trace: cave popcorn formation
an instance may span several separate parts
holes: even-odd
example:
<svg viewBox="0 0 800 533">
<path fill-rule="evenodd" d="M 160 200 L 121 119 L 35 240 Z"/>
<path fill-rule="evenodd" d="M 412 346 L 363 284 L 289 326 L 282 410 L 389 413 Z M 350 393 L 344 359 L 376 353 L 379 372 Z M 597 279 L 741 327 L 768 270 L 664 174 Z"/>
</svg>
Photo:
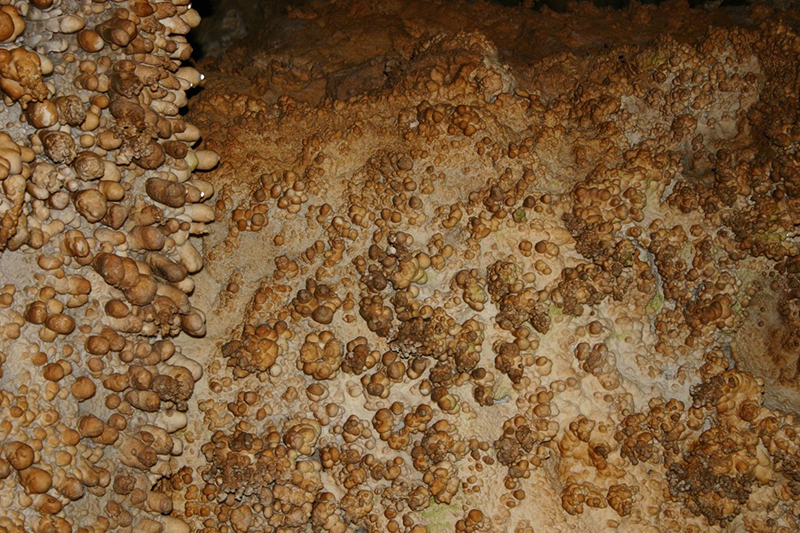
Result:
<svg viewBox="0 0 800 533">
<path fill-rule="evenodd" d="M 174 500 L 159 490 L 155 480 L 179 471 L 186 435 L 177 435 L 187 424 L 188 402 L 203 367 L 169 339 L 180 333 L 203 335 L 205 317 L 188 299 L 194 287 L 191 275 L 203 266 L 196 239 L 213 219 L 213 209 L 204 203 L 213 196 L 213 186 L 197 174 L 217 164 L 216 153 L 194 149 L 200 131 L 180 116 L 188 90 L 200 83 L 200 73 L 184 64 L 192 52 L 184 35 L 200 21 L 187 0 L 162 3 L 37 0 L 0 3 L 0 86 L 4 99 L 0 159 L 0 267 L 3 281 L 0 328 L 0 530 L 47 532 L 88 531 L 187 532 L 194 528 L 172 513 Z"/>
<path fill-rule="evenodd" d="M 207 87 L 189 101 L 185 92 L 201 83 L 185 35 L 201 21 L 188 1 L 0 1 L 0 86 L 5 102 L 0 149 L 0 532 L 369 532 L 710 531 L 791 532 L 800 528 L 800 372 L 800 251 L 794 229 L 800 222 L 797 14 L 761 6 L 714 12 L 676 3 L 611 11 L 580 5 L 563 14 L 472 3 L 333 1 L 296 8 L 221 59 L 202 62 Z"/>
</svg>

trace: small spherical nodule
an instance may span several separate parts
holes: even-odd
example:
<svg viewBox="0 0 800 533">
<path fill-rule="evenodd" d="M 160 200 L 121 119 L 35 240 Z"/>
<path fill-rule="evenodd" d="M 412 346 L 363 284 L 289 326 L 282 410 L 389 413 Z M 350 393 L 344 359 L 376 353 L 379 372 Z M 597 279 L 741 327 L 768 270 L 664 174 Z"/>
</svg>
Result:
<svg viewBox="0 0 800 533">
<path fill-rule="evenodd" d="M 219 162 L 220 158 L 218 154 L 211 150 L 197 150 L 195 154 L 197 158 L 197 163 L 196 170 L 210 170 L 214 168 Z"/>
<path fill-rule="evenodd" d="M 138 32 L 135 23 L 125 18 L 112 17 L 97 26 L 96 29 L 99 34 L 105 41 L 120 47 L 125 47 L 135 38 Z"/>
<path fill-rule="evenodd" d="M 184 266 L 171 260 L 162 254 L 158 253 L 149 253 L 146 258 L 147 263 L 153 270 L 154 275 L 162 278 L 172 283 L 177 283 L 182 281 L 187 277 L 188 272 Z"/>
<path fill-rule="evenodd" d="M 78 32 L 77 39 L 79 45 L 85 52 L 99 52 L 105 46 L 105 42 L 98 33 L 90 29 L 83 29 Z"/>
<path fill-rule="evenodd" d="M 87 189 L 79 192 L 74 195 L 73 200 L 76 209 L 87 221 L 92 223 L 100 221 L 105 215 L 108 207 L 106 198 L 101 192 L 95 189 Z"/>
<path fill-rule="evenodd" d="M 193 337 L 200 337 L 204 336 L 206 331 L 205 318 L 199 310 L 193 308 L 190 313 L 181 316 L 181 325 L 184 332 Z"/>
<path fill-rule="evenodd" d="M 90 336 L 86 341 L 84 346 L 87 352 L 93 355 L 104 355 L 108 353 L 110 349 L 110 341 L 102 336 L 96 335 L 94 336 Z"/>
<path fill-rule="evenodd" d="M 103 432 L 105 428 L 105 424 L 98 418 L 92 415 L 88 415 L 80 418 L 78 425 L 78 430 L 81 436 L 91 438 L 99 437 Z"/>
<path fill-rule="evenodd" d="M 94 383 L 90 378 L 84 376 L 77 379 L 73 384 L 71 388 L 71 392 L 74 398 L 80 402 L 84 401 L 93 397 L 96 391 L 96 387 Z"/>
<path fill-rule="evenodd" d="M 28 305 L 25 312 L 24 317 L 27 322 L 38 325 L 43 324 L 47 318 L 48 311 L 45 303 L 37 300 Z"/>
<path fill-rule="evenodd" d="M 61 33 L 69 34 L 74 33 L 84 28 L 85 24 L 84 18 L 76 15 L 66 15 L 60 19 L 59 24 L 59 29 Z"/>
<path fill-rule="evenodd" d="M 45 516 L 59 513 L 63 507 L 61 502 L 56 498 L 48 494 L 41 494 L 35 501 L 35 507 L 38 512 Z"/>
<path fill-rule="evenodd" d="M 59 119 L 58 109 L 55 103 L 50 100 L 43 100 L 43 101 L 30 103 L 25 111 L 25 115 L 29 123 L 34 127 L 38 129 L 48 128 L 58 123 Z"/>
<path fill-rule="evenodd" d="M 11 5 L 5 5 L 0 8 L 0 41 L 8 43 L 15 41 L 24 31 L 26 25 L 17 8 Z"/>
<path fill-rule="evenodd" d="M 145 184 L 145 188 L 148 196 L 154 200 L 170 207 L 178 208 L 184 206 L 186 199 L 186 189 L 182 184 L 158 178 L 149 178 Z"/>
<path fill-rule="evenodd" d="M 150 276 L 141 274 L 138 278 L 136 284 L 132 287 L 124 291 L 125 296 L 132 305 L 143 306 L 152 302 L 156 296 L 158 289 L 158 283 Z"/>
<path fill-rule="evenodd" d="M 63 237 L 63 244 L 67 254 L 77 257 L 83 258 L 89 255 L 91 250 L 87 240 L 81 231 L 77 230 L 68 230 Z"/>
<path fill-rule="evenodd" d="M 106 180 L 98 182 L 98 190 L 110 201 L 119 201 L 125 198 L 125 187 L 119 183 Z"/>
<path fill-rule="evenodd" d="M 157 141 L 151 141 L 143 151 L 143 154 L 147 154 L 134 159 L 134 162 L 143 169 L 152 170 L 156 169 L 163 165 L 166 159 L 166 155 L 162 146 Z"/>
<path fill-rule="evenodd" d="M 140 225 L 131 229 L 128 236 L 128 243 L 133 249 L 142 250 L 156 251 L 160 250 L 164 247 L 166 239 L 163 232 L 154 226 L 148 226 Z"/>
<path fill-rule="evenodd" d="M 27 494 L 42 494 L 48 491 L 52 486 L 52 475 L 43 469 L 36 467 L 30 467 L 19 472 L 21 483 L 24 489 Z"/>
<path fill-rule="evenodd" d="M 120 147 L 122 143 L 122 139 L 118 137 L 114 130 L 109 129 L 101 132 L 96 135 L 96 141 L 98 146 L 103 149 L 108 151 L 116 149 Z"/>
<path fill-rule="evenodd" d="M 79 126 L 86 120 L 86 112 L 82 100 L 77 95 L 69 95 L 56 98 L 55 103 L 58 109 L 60 120 L 69 125 L 74 127 Z"/>
<path fill-rule="evenodd" d="M 60 494 L 70 500 L 75 501 L 81 498 L 85 493 L 83 484 L 77 478 L 67 478 L 57 486 L 57 489 Z"/>
<path fill-rule="evenodd" d="M 5 41 L 13 36 L 15 28 L 14 23 L 12 17 L 7 13 L 3 11 L 0 11 L 0 41 Z"/>
<path fill-rule="evenodd" d="M 63 366 L 57 363 L 50 363 L 45 365 L 43 369 L 43 377 L 49 381 L 56 382 L 60 381 L 65 375 Z"/>
<path fill-rule="evenodd" d="M 27 444 L 19 442 L 13 442 L 4 446 L 4 456 L 10 465 L 19 471 L 27 469 L 33 464 L 35 457 L 35 451 Z"/>
<path fill-rule="evenodd" d="M 70 164 L 76 156 L 75 143 L 71 135 L 61 131 L 48 131 L 39 132 L 39 138 L 42 144 L 45 154 L 53 163 L 60 164 Z"/>
<path fill-rule="evenodd" d="M 5 459 L 0 459 L 0 480 L 3 480 L 10 476 L 12 472 L 12 468 L 10 464 Z"/>
<path fill-rule="evenodd" d="M 59 313 L 48 316 L 44 323 L 45 326 L 52 331 L 58 334 L 67 335 L 73 332 L 75 328 L 75 321 L 71 316 L 64 314 Z"/>
<path fill-rule="evenodd" d="M 105 167 L 104 160 L 99 156 L 93 152 L 85 151 L 78 154 L 72 162 L 72 166 L 79 178 L 85 181 L 92 181 L 103 177 L 105 172 Z"/>
<path fill-rule="evenodd" d="M 122 318 L 126 317 L 130 313 L 130 309 L 126 303 L 120 300 L 112 299 L 107 302 L 104 307 L 106 314 L 114 318 Z"/>
<path fill-rule="evenodd" d="M 32 5 L 38 9 L 42 10 L 46 10 L 52 7 L 54 0 L 29 0 L 31 5 Z"/>
</svg>

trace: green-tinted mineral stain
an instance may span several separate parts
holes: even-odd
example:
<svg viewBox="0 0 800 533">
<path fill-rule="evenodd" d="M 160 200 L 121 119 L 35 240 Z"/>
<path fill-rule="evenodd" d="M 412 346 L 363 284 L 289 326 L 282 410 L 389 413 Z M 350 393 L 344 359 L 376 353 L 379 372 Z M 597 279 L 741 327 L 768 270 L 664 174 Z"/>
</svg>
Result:
<svg viewBox="0 0 800 533">
<path fill-rule="evenodd" d="M 782 242 L 785 240 L 785 236 L 779 232 L 773 231 L 769 231 L 767 232 L 761 232 L 753 234 L 753 238 L 754 238 L 763 242 Z"/>
<path fill-rule="evenodd" d="M 651 315 L 659 312 L 663 306 L 664 300 L 663 296 L 657 292 L 649 301 L 646 307 L 646 311 L 648 315 Z"/>
<path fill-rule="evenodd" d="M 551 303 L 549 306 L 548 311 L 548 315 L 552 318 L 560 316 L 563 314 L 562 309 L 557 306 L 556 305 Z"/>
<path fill-rule="evenodd" d="M 513 217 L 514 221 L 517 223 L 521 223 L 525 221 L 527 216 L 526 212 L 523 208 L 519 208 L 514 212 Z"/>
<path fill-rule="evenodd" d="M 419 513 L 425 519 L 427 527 L 431 533 L 439 533 L 452 532 L 454 527 L 454 517 L 458 510 L 458 506 L 453 504 L 447 505 L 437 504 L 432 496 L 431 502 L 428 508 Z"/>
<path fill-rule="evenodd" d="M 437 284 L 442 278 L 440 272 L 431 266 L 431 267 L 425 270 L 425 284 L 431 283 L 432 288 L 438 285 Z"/>
<path fill-rule="evenodd" d="M 642 58 L 640 65 L 643 70 L 648 72 L 656 69 L 663 64 L 668 60 L 668 56 L 659 52 L 655 52 L 652 56 Z"/>
<path fill-rule="evenodd" d="M 493 393 L 493 399 L 496 401 L 500 400 L 504 398 L 510 398 L 511 394 L 512 394 L 513 390 L 510 386 L 503 384 L 504 385 L 499 385 L 494 388 Z"/>
<path fill-rule="evenodd" d="M 721 342 L 725 344 L 729 343 L 736 336 L 737 330 L 732 328 L 722 328 L 724 329 L 719 329 L 714 333 L 714 337 L 717 342 Z"/>
</svg>

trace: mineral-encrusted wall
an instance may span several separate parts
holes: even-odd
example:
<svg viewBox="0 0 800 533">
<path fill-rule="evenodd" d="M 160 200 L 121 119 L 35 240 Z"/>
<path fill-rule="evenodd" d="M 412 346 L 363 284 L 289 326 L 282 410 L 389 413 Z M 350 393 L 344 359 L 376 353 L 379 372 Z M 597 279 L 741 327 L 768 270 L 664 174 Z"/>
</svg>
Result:
<svg viewBox="0 0 800 533">
<path fill-rule="evenodd" d="M 216 60 L 203 60 L 204 86 L 187 103 L 187 93 L 202 82 L 185 35 L 200 19 L 187 1 L 0 1 L 0 86 L 3 96 L 0 170 L 0 533 L 331 532 L 740 531 L 789 533 L 799 528 L 798 313 L 800 206 L 798 12 L 762 6 L 696 10 L 681 2 L 612 11 L 581 4 L 559 13 L 473 2 L 339 0 L 296 5 Z"/>
<path fill-rule="evenodd" d="M 220 440 L 206 444 L 205 490 L 222 505 L 197 503 L 196 509 L 229 516 L 232 529 L 280 527 L 384 531 L 702 531 L 706 530 L 791 531 L 796 529 L 797 378 L 796 307 L 796 174 L 797 14 L 761 6 L 714 11 L 681 4 L 637 6 L 618 12 L 580 5 L 568 14 L 505 9 L 488 3 L 368 2 L 320 3 L 294 10 L 218 62 L 205 62 L 208 84 L 190 105 L 190 115 L 207 133 L 207 145 L 223 154 L 222 165 L 208 176 L 218 187 L 218 224 L 208 239 L 209 261 L 200 279 L 227 289 L 212 305 L 209 334 L 224 341 L 206 375 L 217 397 L 200 405 Z M 297 453 L 302 476 L 279 458 Z"/>
<path fill-rule="evenodd" d="M 158 490 L 157 478 L 179 471 L 185 438 L 174 436 L 187 425 L 187 403 L 204 369 L 169 339 L 181 332 L 200 337 L 205 331 L 203 314 L 191 304 L 192 276 L 203 264 L 196 239 L 215 216 L 206 202 L 213 194 L 213 187 L 196 173 L 213 167 L 219 159 L 212 151 L 192 149 L 201 136 L 199 130 L 181 117 L 188 90 L 202 82 L 199 72 L 183 64 L 192 54 L 185 36 L 200 20 L 188 2 L 105 2 L 70 0 L 5 1 L 0 1 L 0 86 L 3 96 L 0 159 L 0 277 L 3 286 L 0 309 L 0 530 L 12 532 L 191 531 L 189 524 L 172 515 L 172 498 Z"/>
</svg>

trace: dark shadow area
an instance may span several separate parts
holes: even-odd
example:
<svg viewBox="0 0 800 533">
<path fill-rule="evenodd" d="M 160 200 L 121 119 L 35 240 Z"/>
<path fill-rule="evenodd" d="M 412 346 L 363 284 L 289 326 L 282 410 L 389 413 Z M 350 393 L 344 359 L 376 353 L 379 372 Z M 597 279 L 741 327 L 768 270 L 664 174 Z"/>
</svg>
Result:
<svg viewBox="0 0 800 533">
<path fill-rule="evenodd" d="M 220 57 L 229 47 L 270 22 L 274 18 L 284 15 L 291 6 L 299 6 L 308 2 L 304 0 L 201 0 L 193 3 L 193 7 L 198 11 L 202 18 L 200 25 L 191 31 L 188 37 L 194 51 L 193 57 L 195 61 L 208 57 Z"/>
<path fill-rule="evenodd" d="M 210 57 L 221 57 L 231 46 L 269 24 L 273 20 L 286 14 L 289 10 L 308 4 L 311 0 L 196 0 L 192 6 L 201 14 L 202 23 L 189 34 L 189 39 L 194 49 L 193 59 L 197 61 Z M 545 8 L 560 13 L 567 12 L 575 0 L 490 0 L 490 2 L 499 5 L 539 11 Z M 739 7 L 759 3 L 764 3 L 779 7 L 791 4 L 793 0 L 768 0 L 764 2 L 755 2 L 751 0 L 689 0 L 690 7 L 712 9 L 723 7 Z M 631 0 L 577 0 L 588 2 L 599 8 L 623 9 L 631 5 Z M 639 0 L 641 4 L 659 4 L 663 0 Z"/>
</svg>

